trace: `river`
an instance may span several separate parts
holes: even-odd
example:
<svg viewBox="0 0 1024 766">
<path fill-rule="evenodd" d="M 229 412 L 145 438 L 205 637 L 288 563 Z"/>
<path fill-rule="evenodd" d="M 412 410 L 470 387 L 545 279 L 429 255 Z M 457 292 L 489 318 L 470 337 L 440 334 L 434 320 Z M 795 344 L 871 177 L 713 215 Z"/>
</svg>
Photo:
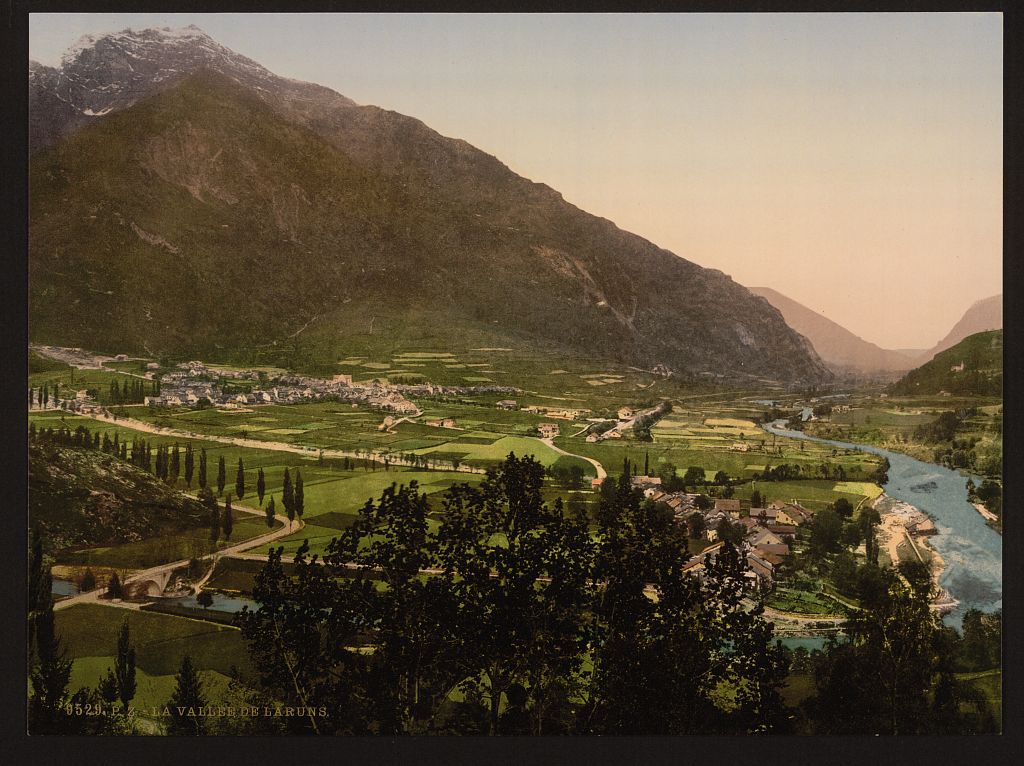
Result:
<svg viewBox="0 0 1024 766">
<path fill-rule="evenodd" d="M 946 565 L 938 581 L 960 604 L 943 619 L 947 625 L 959 628 L 966 610 L 973 608 L 986 612 L 1002 609 L 1002 536 L 989 526 L 967 499 L 965 475 L 938 465 L 920 461 L 905 455 L 873 446 L 840 442 L 813 437 L 783 428 L 784 421 L 777 421 L 763 427 L 768 431 L 782 436 L 819 442 L 841 448 L 854 449 L 886 457 L 890 462 L 889 481 L 883 486 L 887 495 L 917 507 L 933 520 L 938 533 L 929 538 L 929 543 L 942 557 Z M 972 477 L 979 484 L 980 478 Z"/>
</svg>

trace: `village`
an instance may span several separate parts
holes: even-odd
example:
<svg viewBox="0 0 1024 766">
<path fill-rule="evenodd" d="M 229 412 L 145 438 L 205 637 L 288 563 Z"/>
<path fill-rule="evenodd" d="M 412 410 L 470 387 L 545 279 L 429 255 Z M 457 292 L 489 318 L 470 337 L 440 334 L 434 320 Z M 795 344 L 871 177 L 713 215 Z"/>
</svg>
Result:
<svg viewBox="0 0 1024 766">
<path fill-rule="evenodd" d="M 518 388 L 497 385 L 443 386 L 430 383 L 412 384 L 393 384 L 382 382 L 354 382 L 351 375 L 337 374 L 328 379 L 289 374 L 270 377 L 255 370 L 213 369 L 200 361 L 181 362 L 171 371 L 160 373 L 156 362 L 148 363 L 146 373 L 135 376 L 153 381 L 158 387 L 154 393 L 143 398 L 142 405 L 152 407 L 213 407 L 228 410 L 263 404 L 289 404 L 331 400 L 344 401 L 407 417 L 417 417 L 422 410 L 407 397 L 429 398 L 489 394 L 503 395 L 520 393 Z M 126 361 L 127 356 L 97 357 L 79 349 L 57 349 L 42 346 L 38 352 L 85 369 L 101 369 L 104 361 Z M 98 413 L 105 409 L 91 390 L 81 389 L 48 403 L 53 407 L 83 414 Z M 515 406 L 515 402 L 510 400 L 500 404 Z M 236 380 L 243 385 L 231 386 Z"/>
<path fill-rule="evenodd" d="M 721 533 L 730 527 L 738 532 L 738 546 L 749 567 L 745 575 L 751 588 L 757 591 L 772 590 L 776 577 L 776 571 L 791 554 L 798 527 L 808 524 L 813 518 L 813 512 L 795 501 L 789 502 L 774 501 L 765 507 L 753 507 L 744 515 L 740 499 L 717 498 L 712 501 L 705 496 L 695 493 L 663 491 L 661 478 L 652 476 L 636 476 L 631 479 L 632 485 L 642 491 L 645 498 L 657 504 L 663 504 L 671 510 L 677 523 L 701 530 L 704 538 L 710 545 L 691 557 L 684 566 L 684 571 L 698 575 L 709 561 L 713 560 L 726 541 Z M 701 508 L 701 497 L 705 503 L 711 502 L 710 507 Z M 695 516 L 700 518 L 694 526 Z"/>
</svg>

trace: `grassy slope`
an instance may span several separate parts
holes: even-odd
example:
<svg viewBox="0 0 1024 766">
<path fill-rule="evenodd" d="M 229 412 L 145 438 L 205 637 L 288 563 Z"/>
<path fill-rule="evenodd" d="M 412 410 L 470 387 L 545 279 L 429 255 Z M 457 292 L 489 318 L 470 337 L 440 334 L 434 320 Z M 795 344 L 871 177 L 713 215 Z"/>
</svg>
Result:
<svg viewBox="0 0 1024 766">
<path fill-rule="evenodd" d="M 1002 376 L 1003 334 L 1001 329 L 979 333 L 969 336 L 951 348 L 936 355 L 932 360 L 908 373 L 889 388 L 894 393 L 908 395 L 934 394 L 944 391 L 958 395 L 999 396 L 1002 392 Z M 950 368 L 964 363 L 964 371 L 955 371 Z"/>
<path fill-rule="evenodd" d="M 168 488 L 148 473 L 97 450 L 59 447 L 37 440 L 29 448 L 29 523 L 41 526 L 47 544 L 57 549 L 90 545 L 110 545 L 173 534 L 202 525 L 208 516 L 200 503 Z M 36 422 L 57 422 L 51 418 Z"/>
</svg>

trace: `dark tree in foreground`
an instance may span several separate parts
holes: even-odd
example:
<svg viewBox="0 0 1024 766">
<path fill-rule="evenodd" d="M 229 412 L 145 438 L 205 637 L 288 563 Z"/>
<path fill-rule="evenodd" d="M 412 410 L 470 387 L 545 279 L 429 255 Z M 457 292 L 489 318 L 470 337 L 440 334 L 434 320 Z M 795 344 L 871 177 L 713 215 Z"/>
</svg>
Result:
<svg viewBox="0 0 1024 766">
<path fill-rule="evenodd" d="M 176 688 L 167 705 L 170 715 L 167 727 L 168 735 L 201 735 L 205 733 L 205 718 L 200 715 L 200 709 L 206 705 L 201 682 L 189 654 L 184 654 L 176 678 Z"/>
<path fill-rule="evenodd" d="M 584 611 L 590 595 L 592 548 L 585 517 L 565 514 L 560 499 L 551 508 L 542 501 L 543 467 L 532 459 L 509 456 L 498 469 L 492 469 L 480 486 L 456 485 L 446 495 L 444 520 L 437 534 L 440 564 L 456 605 L 448 622 L 456 637 L 459 662 L 467 678 L 460 687 L 484 701 L 488 711 L 488 734 L 502 734 L 501 707 L 516 684 L 526 690 L 525 709 L 532 734 L 539 734 L 571 731 L 571 718 L 558 713 L 566 708 L 573 680 L 581 670 L 586 640 Z"/>
<path fill-rule="evenodd" d="M 685 532 L 647 503 L 624 475 L 611 492 L 601 492 L 600 541 L 595 574 L 604 587 L 598 590 L 594 610 L 593 673 L 581 690 L 580 733 L 614 734 L 736 733 L 779 730 L 784 724 L 784 709 L 778 691 L 786 675 L 786 659 L 772 644 L 771 624 L 762 619 L 760 607 L 750 609 L 743 603 L 745 563 L 731 543 L 725 543 L 717 554 L 705 557 L 701 571 L 683 570 L 688 558 Z M 734 703 L 723 708 L 719 696 L 726 688 Z"/>
<path fill-rule="evenodd" d="M 29 676 L 31 691 L 29 702 L 29 727 L 32 734 L 62 733 L 65 716 L 62 709 L 68 697 L 67 689 L 70 679 L 72 661 L 66 657 L 56 632 L 51 591 L 52 576 L 47 565 L 39 575 L 38 588 L 39 596 L 35 604 L 35 609 L 29 613 L 30 632 L 34 639 Z"/>
<path fill-rule="evenodd" d="M 864 569 L 874 569 L 883 587 L 860 592 L 862 610 L 852 611 L 846 626 L 849 641 L 831 646 L 815 670 L 816 695 L 804 704 L 815 734 L 962 734 L 994 731 L 994 723 L 986 700 L 954 676 L 956 633 L 942 626 L 930 606 L 933 588 L 927 566 L 901 566 L 899 571 L 868 566 Z"/>
<path fill-rule="evenodd" d="M 211 592 L 203 589 L 198 595 L 196 600 L 199 605 L 206 609 L 213 604 L 213 597 Z"/>
<path fill-rule="evenodd" d="M 744 559 L 729 545 L 704 566 L 704 577 L 683 570 L 687 539 L 672 517 L 631 489 L 629 475 L 602 485 L 602 544 L 597 552 L 584 517 L 543 501 L 544 469 L 538 462 L 511 456 L 478 486 L 456 485 L 446 493 L 441 525 L 431 534 L 427 516 L 430 506 L 416 485 L 390 488 L 362 508 L 355 523 L 329 544 L 322 559 L 310 558 L 302 545 L 287 575 L 278 548 L 258 576 L 253 594 L 260 606 L 237 617 L 266 695 L 290 705 L 327 707 L 329 716 L 294 717 L 286 725 L 296 732 L 404 734 L 442 733 L 487 734 L 752 732 L 782 730 L 780 687 L 786 670 L 785 656 L 771 643 L 771 625 L 744 601 Z M 373 644 L 372 655 L 351 649 L 362 644 Z"/>
<path fill-rule="evenodd" d="M 337 734 L 375 734 L 370 727 L 373 704 L 368 694 L 368 659 L 346 648 L 355 645 L 359 632 L 359 621 L 354 611 L 361 605 L 344 597 L 338 581 L 327 567 L 308 561 L 305 544 L 295 553 L 292 576 L 285 576 L 281 558 L 282 548 L 271 549 L 267 562 L 255 579 L 252 596 L 261 604 L 256 612 L 246 608 L 235 618 L 248 644 L 253 666 L 258 670 L 263 691 L 278 702 L 305 708 L 326 707 L 328 715 L 323 718 L 313 715 L 297 716 L 283 721 L 292 733 Z M 362 584 L 367 595 L 373 592 L 372 582 Z"/>
<path fill-rule="evenodd" d="M 136 691 L 135 650 L 131 643 L 128 620 L 126 617 L 119 632 L 114 670 L 117 683 L 118 697 L 126 710 Z"/>
</svg>

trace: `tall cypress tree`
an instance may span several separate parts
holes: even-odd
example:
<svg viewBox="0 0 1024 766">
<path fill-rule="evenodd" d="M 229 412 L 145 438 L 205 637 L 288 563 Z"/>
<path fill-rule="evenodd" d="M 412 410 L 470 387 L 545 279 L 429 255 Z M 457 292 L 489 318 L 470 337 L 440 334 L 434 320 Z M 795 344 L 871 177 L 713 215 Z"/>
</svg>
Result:
<svg viewBox="0 0 1024 766">
<path fill-rule="evenodd" d="M 294 496 L 294 491 L 289 470 L 286 466 L 284 473 L 282 496 L 282 500 L 287 518 L 289 519 L 289 526 L 295 517 Z"/>
<path fill-rule="evenodd" d="M 171 449 L 169 476 L 172 483 L 176 483 L 179 476 L 181 468 L 180 461 L 180 453 L 178 443 L 174 443 L 172 450 Z"/>
<path fill-rule="evenodd" d="M 264 472 L 261 466 L 258 470 L 257 481 L 257 494 L 259 503 L 261 506 L 265 495 L 266 485 Z"/>
<path fill-rule="evenodd" d="M 225 541 L 229 540 L 233 529 L 232 508 L 232 497 L 229 492 L 225 499 L 225 503 L 221 521 L 221 528 L 223 535 Z"/>
<path fill-rule="evenodd" d="M 207 509 L 208 513 L 208 521 L 211 543 L 216 543 L 220 533 L 221 514 L 215 497 L 212 491 L 209 487 L 202 487 L 197 494 L 199 499 Z"/>
<path fill-rule="evenodd" d="M 107 597 L 111 599 L 121 599 L 124 595 L 123 588 L 118 574 L 115 570 L 108 581 L 106 593 Z"/>
<path fill-rule="evenodd" d="M 184 466 L 184 476 L 187 488 L 191 488 L 194 469 L 194 456 L 191 442 L 188 442 L 185 447 Z"/>
<path fill-rule="evenodd" d="M 266 522 L 267 526 L 272 528 L 273 526 L 276 514 L 275 503 L 273 496 L 271 496 L 265 510 Z"/>
<path fill-rule="evenodd" d="M 201 682 L 188 654 L 184 654 L 176 678 L 176 688 L 168 703 L 170 718 L 167 729 L 170 735 L 202 735 L 205 731 L 205 718 L 199 715 L 199 709 L 206 705 Z"/>
<path fill-rule="evenodd" d="M 224 456 L 221 455 L 218 462 L 217 485 L 217 494 L 222 496 L 226 482 L 226 465 Z"/>
<path fill-rule="evenodd" d="M 29 615 L 30 632 L 35 638 L 33 661 L 29 676 L 32 690 L 29 702 L 29 727 L 32 734 L 56 733 L 60 730 L 63 713 L 61 709 L 65 702 L 73 662 L 67 658 L 55 630 L 52 594 L 52 575 L 47 565 L 42 571 L 37 586 L 37 609 Z"/>
<path fill-rule="evenodd" d="M 207 485 L 207 461 L 206 450 L 204 446 L 200 451 L 198 474 L 198 484 L 200 488 L 205 488 Z"/>
<path fill-rule="evenodd" d="M 126 617 L 121 628 L 117 645 L 117 654 L 115 660 L 115 676 L 117 681 L 118 697 L 126 710 L 130 702 L 134 698 L 136 691 L 135 650 L 130 641 L 130 636 L 128 618 Z"/>
<path fill-rule="evenodd" d="M 296 469 L 295 487 L 293 500 L 296 516 L 301 519 L 304 511 L 304 498 L 303 481 L 299 469 Z"/>
<path fill-rule="evenodd" d="M 236 496 L 240 499 L 243 497 L 245 489 L 245 484 L 243 460 L 239 456 L 237 469 L 235 486 L 236 492 Z"/>
</svg>

